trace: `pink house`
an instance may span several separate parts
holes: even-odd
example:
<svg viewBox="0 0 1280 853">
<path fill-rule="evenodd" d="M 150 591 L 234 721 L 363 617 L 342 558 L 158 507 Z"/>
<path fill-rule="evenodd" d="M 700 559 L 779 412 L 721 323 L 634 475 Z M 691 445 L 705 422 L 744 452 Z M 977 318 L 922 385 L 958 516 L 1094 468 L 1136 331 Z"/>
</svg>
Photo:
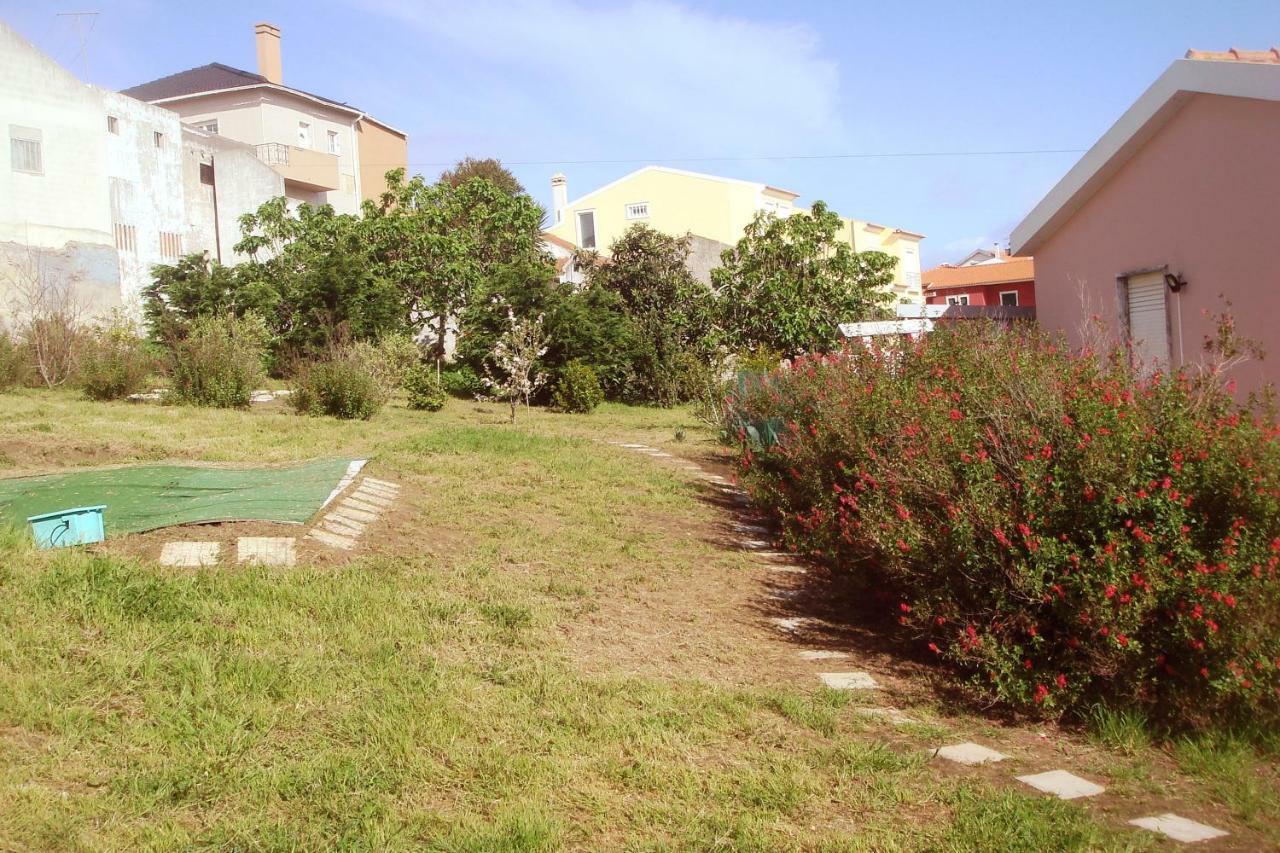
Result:
<svg viewBox="0 0 1280 853">
<path fill-rule="evenodd" d="M 1110 339 L 1126 341 L 1143 364 L 1176 367 L 1203 359 L 1205 338 L 1214 332 L 1213 315 L 1225 312 L 1227 299 L 1239 333 L 1260 343 L 1271 357 L 1237 366 L 1234 375 L 1245 392 L 1280 378 L 1280 50 L 1261 52 L 1189 52 L 1169 68 L 1080 160 L 1013 232 L 1010 248 L 1017 255 L 1034 255 L 1038 321 L 1047 329 L 1063 331 L 1078 346 L 1095 316 Z"/>
</svg>

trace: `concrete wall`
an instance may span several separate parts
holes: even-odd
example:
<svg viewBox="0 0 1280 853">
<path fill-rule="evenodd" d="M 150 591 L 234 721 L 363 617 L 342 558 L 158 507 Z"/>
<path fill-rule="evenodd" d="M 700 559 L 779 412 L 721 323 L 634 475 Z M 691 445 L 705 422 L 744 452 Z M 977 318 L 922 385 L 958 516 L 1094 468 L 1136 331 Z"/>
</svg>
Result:
<svg viewBox="0 0 1280 853">
<path fill-rule="evenodd" d="M 927 304 L 946 304 L 948 297 L 964 295 L 969 296 L 969 304 L 973 306 L 986 305 L 1000 305 L 1000 293 L 1012 291 L 1018 293 L 1018 307 L 1035 307 L 1035 285 L 1031 281 L 994 284 L 977 284 L 969 286 L 958 286 L 929 292 L 926 300 Z"/>
<path fill-rule="evenodd" d="M 247 258 L 234 252 L 234 245 L 242 239 L 238 219 L 242 214 L 254 212 L 265 202 L 285 194 L 284 179 L 257 157 L 253 147 L 220 136 L 183 128 L 184 149 L 183 182 L 191 239 L 191 251 L 205 251 L 210 258 L 231 266 Z M 214 184 L 206 183 L 201 174 L 201 165 L 212 167 Z"/>
<path fill-rule="evenodd" d="M 1236 372 L 1242 391 L 1276 380 L 1280 346 L 1280 274 L 1280 241 L 1276 240 L 1275 214 L 1280 194 L 1280 102 L 1197 94 L 1128 162 L 1036 251 L 1036 296 L 1039 322 L 1048 329 L 1064 331 L 1074 344 L 1081 344 L 1090 316 L 1095 314 L 1112 340 L 1119 338 L 1123 324 L 1116 277 L 1139 270 L 1164 267 L 1188 280 L 1188 286 L 1167 296 L 1173 366 L 1199 360 L 1204 339 L 1214 331 L 1211 320 L 1204 315 L 1223 311 L 1222 294 L 1231 299 L 1238 332 L 1263 344 L 1270 354 L 1268 361 L 1243 364 Z"/>
<path fill-rule="evenodd" d="M 167 108 L 176 111 L 187 124 L 199 124 L 217 119 L 218 135 L 253 146 L 270 142 L 299 147 L 299 121 L 310 124 L 310 150 L 328 156 L 328 133 L 336 133 L 340 152 L 335 158 L 338 164 L 339 186 L 332 191 L 320 192 L 307 188 L 290 186 L 289 197 L 315 204 L 329 203 L 340 213 L 358 212 L 360 199 L 357 163 L 358 142 L 351 123 L 355 117 L 345 111 L 276 89 L 253 89 L 249 90 L 195 96 L 164 104 Z"/>
<path fill-rule="evenodd" d="M 138 303 L 141 292 L 151 281 L 151 268 L 158 264 L 174 262 L 188 250 L 187 242 L 191 239 L 184 205 L 182 127 L 176 114 L 114 92 L 98 90 L 106 116 L 114 117 L 117 133 L 105 133 L 107 158 L 107 183 L 113 228 L 130 228 L 128 242 L 121 242 L 118 234 L 116 245 L 120 260 L 121 299 L 125 305 Z"/>
<path fill-rule="evenodd" d="M 20 292 L 35 279 L 53 282 L 57 287 L 74 287 L 76 301 L 98 312 L 120 304 L 120 273 L 114 245 L 108 187 L 107 127 L 100 91 L 85 85 L 0 22 L 0 140 L 5 148 L 0 163 L 0 317 L 10 318 L 22 300 Z M 29 128 L 40 135 L 42 168 L 35 174 L 13 170 L 10 157 L 10 139 L 15 128 Z"/>
<path fill-rule="evenodd" d="M 357 124 L 357 138 L 360 166 L 360 189 L 362 198 L 378 202 L 387 188 L 384 174 L 395 168 L 407 168 L 407 139 L 373 122 L 362 120 Z"/>
</svg>

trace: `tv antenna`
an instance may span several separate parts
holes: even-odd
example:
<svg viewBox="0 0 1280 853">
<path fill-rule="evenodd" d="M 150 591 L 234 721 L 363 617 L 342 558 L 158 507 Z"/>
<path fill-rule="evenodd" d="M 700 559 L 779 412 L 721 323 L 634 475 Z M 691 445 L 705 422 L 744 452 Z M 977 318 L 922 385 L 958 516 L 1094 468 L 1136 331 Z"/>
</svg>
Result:
<svg viewBox="0 0 1280 853">
<path fill-rule="evenodd" d="M 88 62 L 86 52 L 89 39 L 93 32 L 99 15 L 99 11 L 71 11 L 67 12 L 56 12 L 54 17 L 70 19 L 79 43 L 77 52 L 73 59 L 68 63 L 68 67 L 74 67 L 83 57 L 85 62 L 81 72 L 82 77 L 88 74 Z"/>
</svg>

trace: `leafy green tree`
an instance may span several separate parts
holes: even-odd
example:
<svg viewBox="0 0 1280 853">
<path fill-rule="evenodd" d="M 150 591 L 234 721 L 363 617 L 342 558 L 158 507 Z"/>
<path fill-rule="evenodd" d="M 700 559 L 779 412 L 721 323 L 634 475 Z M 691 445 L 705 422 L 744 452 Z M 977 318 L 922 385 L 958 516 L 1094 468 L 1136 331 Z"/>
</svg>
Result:
<svg viewBox="0 0 1280 853">
<path fill-rule="evenodd" d="M 636 342 L 631 399 L 663 406 L 676 405 L 683 396 L 683 377 L 689 357 L 705 358 L 713 312 L 712 296 L 706 287 L 693 278 L 686 264 L 690 250 L 690 238 L 665 235 L 642 223 L 631 227 L 611 245 L 609 259 L 586 257 L 588 285 L 617 294 L 632 325 Z"/>
<path fill-rule="evenodd" d="M 527 191 L 510 170 L 503 166 L 500 160 L 493 158 L 473 158 L 467 155 L 451 169 L 441 173 L 439 181 L 457 187 L 475 178 L 487 180 L 499 189 L 511 196 L 528 196 Z"/>
<path fill-rule="evenodd" d="M 185 337 L 193 321 L 200 317 L 211 316 L 243 317 L 248 312 L 264 317 L 272 315 L 279 300 L 279 293 L 272 285 L 247 287 L 236 268 L 221 265 L 202 254 L 191 254 L 170 265 L 158 265 L 152 268 L 152 281 L 143 291 L 143 312 L 150 339 L 159 344 Z"/>
<path fill-rule="evenodd" d="M 235 250 L 250 255 L 253 261 L 236 269 L 242 289 L 254 293 L 275 290 L 278 299 L 269 320 L 280 347 L 291 353 L 310 356 L 345 340 L 368 340 L 407 330 L 409 315 L 398 288 L 377 263 L 365 221 L 356 216 L 336 214 L 330 205 L 315 207 L 303 204 L 292 214 L 282 199 L 275 199 L 241 218 L 243 238 Z"/>
<path fill-rule="evenodd" d="M 510 195 L 485 178 L 473 178 L 456 185 L 443 181 L 429 185 L 420 175 L 406 181 L 403 169 L 387 173 L 388 188 L 378 205 L 365 201 L 363 221 L 369 243 L 374 247 L 373 260 L 381 274 L 397 286 L 410 317 L 417 323 L 430 322 L 434 330 L 436 357 L 443 357 L 448 320 L 459 316 L 470 302 L 476 286 L 501 265 L 539 261 L 543 256 L 540 240 L 543 211 L 528 195 Z"/>
<path fill-rule="evenodd" d="M 880 317 L 892 298 L 890 290 L 896 258 L 878 251 L 858 253 L 839 237 L 843 222 L 819 200 L 809 213 L 798 212 L 784 218 L 758 213 L 737 245 L 721 253 L 722 266 L 711 271 L 717 298 L 720 341 L 736 351 L 773 350 L 788 356 L 829 349 L 838 339 L 840 323 Z"/>
<path fill-rule="evenodd" d="M 491 359 L 497 342 L 509 325 L 505 309 L 509 307 L 520 316 L 543 316 L 548 350 L 540 359 L 540 368 L 547 372 L 554 386 L 569 363 L 577 361 L 592 368 L 609 396 L 621 396 L 631 375 L 635 352 L 635 337 L 618 295 L 598 287 L 578 287 L 558 281 L 551 265 L 526 263 L 501 267 L 482 283 L 460 321 L 462 331 L 455 356 L 481 376 L 496 369 Z"/>
</svg>

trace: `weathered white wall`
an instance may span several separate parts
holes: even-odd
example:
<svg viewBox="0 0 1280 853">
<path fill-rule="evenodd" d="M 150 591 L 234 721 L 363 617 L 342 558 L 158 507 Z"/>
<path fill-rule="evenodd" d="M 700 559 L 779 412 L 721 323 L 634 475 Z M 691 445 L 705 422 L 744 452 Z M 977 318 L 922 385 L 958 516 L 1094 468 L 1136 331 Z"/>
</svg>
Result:
<svg viewBox="0 0 1280 853">
<path fill-rule="evenodd" d="M 241 215 L 256 211 L 263 203 L 285 194 L 284 182 L 280 175 L 258 159 L 252 146 L 184 127 L 184 151 L 183 186 L 193 250 L 207 252 L 209 257 L 229 265 L 241 262 L 247 258 L 234 252 L 234 246 L 242 238 L 238 221 Z M 215 184 L 201 183 L 200 164 L 212 165 Z"/>
<path fill-rule="evenodd" d="M 33 276 L 54 277 L 64 283 L 76 283 L 82 301 L 100 310 L 119 303 L 119 273 L 114 262 L 103 262 L 114 254 L 107 182 L 106 126 L 99 93 L 82 83 L 0 21 L 0 201 L 0 316 L 15 309 L 16 287 Z M 10 128 L 14 125 L 41 131 L 42 172 L 38 175 L 14 171 L 10 158 Z"/>
<path fill-rule="evenodd" d="M 101 97 L 107 157 L 107 183 L 113 224 L 132 226 L 136 239 L 132 247 L 118 245 L 122 303 L 132 306 L 138 302 L 141 292 L 151 282 L 151 268 L 157 264 L 172 263 L 192 248 L 185 244 L 190 239 L 183 194 L 183 152 L 181 124 L 176 114 L 114 92 L 95 89 Z M 116 117 L 117 133 L 105 133 L 106 115 Z M 179 238 L 175 247 L 173 240 L 162 241 L 162 235 L 173 235 Z"/>
</svg>

